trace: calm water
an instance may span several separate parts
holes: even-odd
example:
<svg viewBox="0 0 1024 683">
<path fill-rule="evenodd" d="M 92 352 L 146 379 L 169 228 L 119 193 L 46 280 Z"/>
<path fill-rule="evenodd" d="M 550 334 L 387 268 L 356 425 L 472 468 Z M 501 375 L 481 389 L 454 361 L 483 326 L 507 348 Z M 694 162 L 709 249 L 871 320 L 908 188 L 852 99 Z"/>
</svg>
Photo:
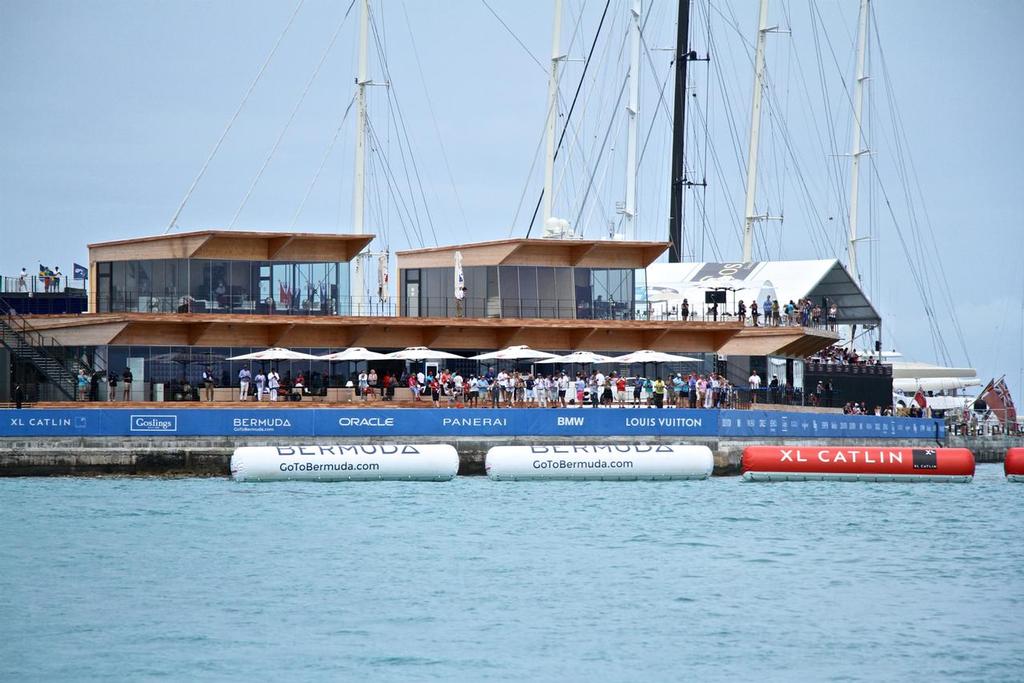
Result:
<svg viewBox="0 0 1024 683">
<path fill-rule="evenodd" d="M 0 479 L 3 545 L 0 554 L 0 679 L 198 678 L 443 680 L 900 679 L 1022 680 L 1024 670 L 1024 485 L 1004 483 L 1000 466 L 982 465 L 973 485 L 816 483 L 748 484 L 736 478 L 661 483 L 493 483 L 483 478 L 461 478 L 446 484 L 237 484 L 225 479 Z"/>
</svg>

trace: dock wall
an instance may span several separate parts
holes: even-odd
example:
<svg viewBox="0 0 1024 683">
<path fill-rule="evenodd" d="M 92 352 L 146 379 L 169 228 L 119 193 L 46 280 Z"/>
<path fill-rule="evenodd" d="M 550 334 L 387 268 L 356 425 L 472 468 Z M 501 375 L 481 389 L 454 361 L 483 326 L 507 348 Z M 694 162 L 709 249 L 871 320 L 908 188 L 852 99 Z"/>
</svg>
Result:
<svg viewBox="0 0 1024 683">
<path fill-rule="evenodd" d="M 231 453 L 238 446 L 295 445 L 295 438 L 265 437 L 182 437 L 164 438 L 86 437 L 79 438 L 24 437 L 0 439 L 0 476 L 158 475 L 163 476 L 228 476 Z M 753 445 L 832 446 L 864 446 L 864 440 L 850 439 L 733 438 L 711 437 L 650 437 L 644 438 L 616 436 L 604 437 L 475 437 L 429 437 L 309 438 L 301 441 L 306 444 L 446 443 L 455 446 L 460 456 L 460 475 L 484 475 L 484 458 L 489 448 L 499 445 L 603 444 L 676 443 L 707 445 L 715 456 L 715 476 L 738 475 L 743 448 Z M 984 451 L 976 452 L 978 462 L 1000 462 L 1005 452 L 993 442 Z M 921 440 L 895 440 L 887 440 L 884 445 L 915 447 L 927 447 Z"/>
</svg>

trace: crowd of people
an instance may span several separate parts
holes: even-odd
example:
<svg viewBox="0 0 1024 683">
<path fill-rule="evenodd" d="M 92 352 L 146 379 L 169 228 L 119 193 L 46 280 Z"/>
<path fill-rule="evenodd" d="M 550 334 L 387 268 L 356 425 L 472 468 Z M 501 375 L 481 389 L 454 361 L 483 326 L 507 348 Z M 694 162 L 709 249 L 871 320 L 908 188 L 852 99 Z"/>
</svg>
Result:
<svg viewBox="0 0 1024 683">
<path fill-rule="evenodd" d="M 508 407 L 563 407 L 576 406 L 609 407 L 633 405 L 660 408 L 668 407 L 711 408 L 734 407 L 738 397 L 735 389 L 724 376 L 714 373 L 708 375 L 671 373 L 664 379 L 660 376 L 627 378 L 614 371 L 606 375 L 600 371 L 570 373 L 563 371 L 550 374 L 489 369 L 486 373 L 464 376 L 456 370 L 422 371 L 395 377 L 385 373 L 378 384 L 378 374 L 372 369 L 358 375 L 357 394 L 366 401 L 380 396 L 383 401 L 394 396 L 394 386 L 407 386 L 414 402 L 430 400 L 433 406 Z"/>
<path fill-rule="evenodd" d="M 809 362 L 838 365 L 875 365 L 879 364 L 879 356 L 870 356 L 866 357 L 862 356 L 856 351 L 840 345 L 833 345 L 807 358 Z"/>
<path fill-rule="evenodd" d="M 763 302 L 739 300 L 736 304 L 736 318 L 755 327 L 771 327 L 797 325 L 805 327 L 823 327 L 834 331 L 837 327 L 839 310 L 835 302 L 825 301 L 823 305 L 816 304 L 810 299 L 791 300 L 784 304 L 768 295 Z M 688 299 L 684 299 L 679 306 L 673 308 L 672 315 L 684 320 L 695 318 L 699 315 L 698 307 L 689 303 Z M 707 307 L 706 318 L 717 322 L 720 317 L 726 319 L 732 314 L 719 309 L 719 303 L 712 303 Z"/>
</svg>

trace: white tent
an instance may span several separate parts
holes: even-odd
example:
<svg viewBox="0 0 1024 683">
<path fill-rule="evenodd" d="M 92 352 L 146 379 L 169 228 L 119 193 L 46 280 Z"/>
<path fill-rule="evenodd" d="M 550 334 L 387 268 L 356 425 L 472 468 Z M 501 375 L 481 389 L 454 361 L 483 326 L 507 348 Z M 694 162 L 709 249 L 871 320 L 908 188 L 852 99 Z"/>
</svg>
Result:
<svg viewBox="0 0 1024 683">
<path fill-rule="evenodd" d="M 635 363 L 651 363 L 674 362 L 701 362 L 700 359 L 650 350 L 640 350 L 617 357 L 613 360 L 618 363 L 630 364 Z"/>
<path fill-rule="evenodd" d="M 420 347 L 408 347 L 400 351 L 386 354 L 385 358 L 396 360 L 409 360 L 413 361 L 428 360 L 457 359 L 462 359 L 465 357 L 452 353 L 430 349 L 426 347 L 418 346 Z"/>
<path fill-rule="evenodd" d="M 547 359 L 556 358 L 558 354 L 535 350 L 525 345 L 515 345 L 497 351 L 486 353 L 471 357 L 472 360 L 524 360 Z"/>
<path fill-rule="evenodd" d="M 319 356 L 293 351 L 283 348 L 273 347 L 265 350 L 228 358 L 225 360 L 234 361 L 246 360 L 263 361 L 296 360 L 323 360 Z"/>
<path fill-rule="evenodd" d="M 577 351 L 563 356 L 557 356 L 544 360 L 539 361 L 538 364 L 550 364 L 561 363 L 565 364 L 572 363 L 583 364 L 606 363 L 613 363 L 618 362 L 617 359 L 587 351 Z"/>
<path fill-rule="evenodd" d="M 370 351 L 362 347 L 351 347 L 342 351 L 320 357 L 321 360 L 330 361 L 364 361 L 389 359 L 386 354 Z"/>
</svg>

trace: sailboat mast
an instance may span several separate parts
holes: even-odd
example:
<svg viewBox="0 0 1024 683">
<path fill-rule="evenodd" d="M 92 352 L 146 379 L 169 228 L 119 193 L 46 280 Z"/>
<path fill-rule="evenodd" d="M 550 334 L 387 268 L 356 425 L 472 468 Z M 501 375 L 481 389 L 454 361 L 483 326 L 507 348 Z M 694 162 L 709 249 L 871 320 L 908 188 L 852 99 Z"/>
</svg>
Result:
<svg viewBox="0 0 1024 683">
<path fill-rule="evenodd" d="M 759 218 L 755 213 L 755 200 L 756 192 L 762 93 L 764 81 L 766 35 L 769 30 L 767 23 L 768 0 L 760 0 L 760 5 L 755 60 L 755 78 L 753 92 L 751 122 L 748 155 L 743 249 L 742 262 L 752 262 L 753 234 L 754 224 Z"/>
<path fill-rule="evenodd" d="M 689 0 L 680 0 L 677 21 L 677 37 L 675 61 L 675 80 L 671 177 L 671 187 L 669 229 L 669 263 L 680 263 L 684 252 L 683 231 L 683 193 L 685 189 L 685 160 L 684 156 L 687 68 L 689 57 L 689 48 L 688 43 L 690 4 Z"/>
<path fill-rule="evenodd" d="M 366 88 L 368 81 L 368 40 L 369 0 L 361 0 L 361 6 L 359 30 L 359 43 L 356 102 L 357 116 L 355 150 L 354 188 L 353 193 L 353 218 L 352 233 L 357 234 L 365 233 L 364 218 L 366 141 L 367 123 Z M 352 261 L 350 272 L 350 295 L 353 306 L 351 314 L 359 316 L 364 287 L 364 267 L 360 255 Z"/>
<path fill-rule="evenodd" d="M 866 150 L 861 149 L 862 133 L 862 111 L 865 82 L 867 78 L 864 72 L 865 57 L 869 14 L 869 0 L 861 0 L 860 7 L 856 61 L 856 70 L 853 119 L 853 140 L 851 154 L 851 184 L 849 218 L 848 271 L 855 282 L 860 280 L 857 261 L 859 182 L 860 157 Z"/>
<path fill-rule="evenodd" d="M 632 0 L 630 11 L 630 36 L 631 42 L 629 80 L 629 100 L 627 106 L 628 127 L 627 132 L 626 191 L 624 213 L 624 231 L 626 239 L 636 239 L 636 205 L 638 116 L 639 100 L 639 81 L 641 46 L 641 26 L 642 0 Z"/>
<path fill-rule="evenodd" d="M 554 201 L 554 161 L 556 149 L 556 128 L 558 101 L 559 67 L 562 57 L 560 53 L 560 43 L 562 8 L 562 0 L 554 0 L 554 26 L 552 44 L 551 66 L 549 78 L 548 106 L 546 132 L 546 149 L 543 202 L 543 218 L 545 225 L 552 216 L 552 209 Z"/>
</svg>

